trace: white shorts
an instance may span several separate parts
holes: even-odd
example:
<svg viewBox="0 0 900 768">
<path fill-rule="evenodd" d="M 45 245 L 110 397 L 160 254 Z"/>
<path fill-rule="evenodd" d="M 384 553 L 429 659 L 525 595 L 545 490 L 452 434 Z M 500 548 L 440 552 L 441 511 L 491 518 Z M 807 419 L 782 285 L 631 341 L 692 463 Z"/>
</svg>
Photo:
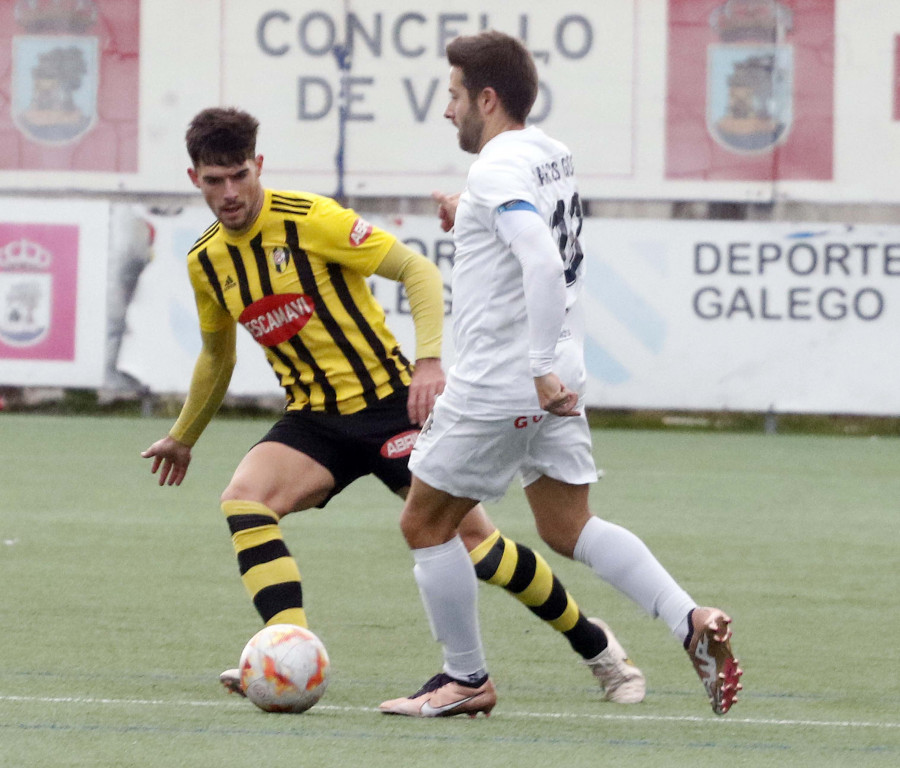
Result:
<svg viewBox="0 0 900 768">
<path fill-rule="evenodd" d="M 438 397 L 434 410 L 422 430 L 409 460 L 411 472 L 429 485 L 457 497 L 485 501 L 501 499 L 516 473 L 520 473 L 524 487 L 545 476 L 576 486 L 597 481 L 597 472 L 592 453 L 590 430 L 584 412 L 578 417 L 558 417 L 548 413 L 489 420 L 472 419 L 450 407 Z"/>
</svg>

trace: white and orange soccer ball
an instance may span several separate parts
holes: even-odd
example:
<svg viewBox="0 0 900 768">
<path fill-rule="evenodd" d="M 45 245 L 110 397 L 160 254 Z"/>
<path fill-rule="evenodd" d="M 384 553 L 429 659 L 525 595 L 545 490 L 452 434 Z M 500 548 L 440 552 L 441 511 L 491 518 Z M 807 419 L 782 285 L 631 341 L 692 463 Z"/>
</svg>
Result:
<svg viewBox="0 0 900 768">
<path fill-rule="evenodd" d="M 318 702 L 327 688 L 330 665 L 328 654 L 321 640 L 310 630 L 293 625 L 280 624 L 265 627 L 253 636 L 243 650 L 240 661 L 241 686 L 248 699 L 264 711 L 300 713 L 307 710 Z"/>
</svg>

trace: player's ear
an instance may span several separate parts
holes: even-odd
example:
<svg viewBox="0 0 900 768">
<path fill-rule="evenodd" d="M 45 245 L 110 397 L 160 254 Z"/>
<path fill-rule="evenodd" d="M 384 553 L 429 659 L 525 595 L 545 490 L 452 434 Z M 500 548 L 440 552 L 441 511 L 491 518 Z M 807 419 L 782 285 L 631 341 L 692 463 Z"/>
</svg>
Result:
<svg viewBox="0 0 900 768">
<path fill-rule="evenodd" d="M 263 165 L 264 157 L 262 154 L 258 154 L 255 159 L 257 170 L 258 175 L 261 174 Z"/>
<path fill-rule="evenodd" d="M 200 187 L 198 174 L 195 168 L 189 167 L 187 170 L 188 175 L 192 183 L 196 187 Z"/>
<path fill-rule="evenodd" d="M 497 108 L 502 106 L 496 91 L 491 87 L 486 87 L 478 94 L 477 102 L 483 115 L 488 115 L 494 112 Z"/>
</svg>

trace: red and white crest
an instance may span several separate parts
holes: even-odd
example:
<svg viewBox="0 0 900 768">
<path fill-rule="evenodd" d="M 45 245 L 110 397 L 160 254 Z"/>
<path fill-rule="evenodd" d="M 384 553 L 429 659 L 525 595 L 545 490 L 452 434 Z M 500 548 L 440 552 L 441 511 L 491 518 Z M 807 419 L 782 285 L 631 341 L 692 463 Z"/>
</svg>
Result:
<svg viewBox="0 0 900 768">
<path fill-rule="evenodd" d="M 355 247 L 360 246 L 371 235 L 373 228 L 371 224 L 364 219 L 358 217 L 355 221 L 349 236 L 350 243 Z"/>
</svg>

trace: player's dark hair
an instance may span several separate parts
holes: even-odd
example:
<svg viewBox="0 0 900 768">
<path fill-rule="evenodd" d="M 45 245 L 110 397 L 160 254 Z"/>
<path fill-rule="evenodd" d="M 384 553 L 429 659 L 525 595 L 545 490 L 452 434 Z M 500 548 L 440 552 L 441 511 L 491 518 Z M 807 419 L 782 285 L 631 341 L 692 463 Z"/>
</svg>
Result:
<svg viewBox="0 0 900 768">
<path fill-rule="evenodd" d="M 198 168 L 199 164 L 229 166 L 243 164 L 246 160 L 255 158 L 256 139 L 259 123 L 254 117 L 247 113 L 234 108 L 207 108 L 196 115 L 189 125 L 185 138 L 188 153 L 194 166 Z"/>
<path fill-rule="evenodd" d="M 494 90 L 509 116 L 519 122 L 524 123 L 536 99 L 538 90 L 538 76 L 534 61 L 530 53 L 520 41 L 499 31 L 492 30 L 473 35 L 457 37 L 446 48 L 448 62 L 461 70 L 464 85 L 472 100 L 485 88 L 489 87 Z"/>
</svg>

